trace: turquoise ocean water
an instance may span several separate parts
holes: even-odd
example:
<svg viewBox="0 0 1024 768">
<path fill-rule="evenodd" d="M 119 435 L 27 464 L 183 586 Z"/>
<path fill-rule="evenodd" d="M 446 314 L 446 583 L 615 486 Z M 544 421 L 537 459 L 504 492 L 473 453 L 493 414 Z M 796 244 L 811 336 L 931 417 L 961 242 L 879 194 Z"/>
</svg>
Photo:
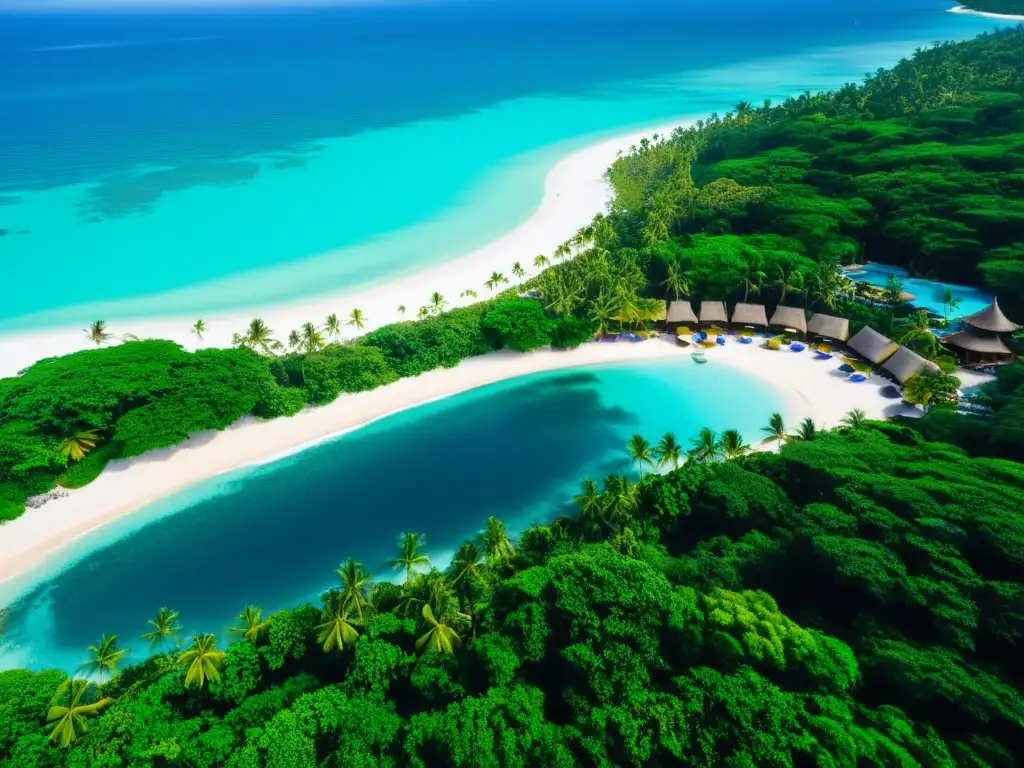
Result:
<svg viewBox="0 0 1024 768">
<path fill-rule="evenodd" d="M 772 411 L 783 409 L 781 398 L 761 381 L 714 364 L 699 366 L 683 358 L 669 361 L 581 368 L 521 377 L 406 411 L 279 461 L 222 476 L 139 512 L 76 543 L 54 563 L 0 593 L 0 605 L 16 595 L 0 645 L 0 667 L 18 666 L 76 668 L 86 647 L 109 631 L 143 654 L 145 645 L 136 639 L 157 607 L 168 606 L 181 611 L 186 631 L 214 631 L 224 638 L 233 618 L 246 603 L 261 603 L 270 611 L 315 598 L 335 581 L 334 570 L 345 557 L 353 556 L 387 579 L 396 535 L 407 528 L 426 533 L 433 562 L 443 565 L 460 542 L 473 536 L 490 513 L 501 518 L 512 531 L 573 511 L 571 500 L 583 478 L 601 479 L 612 472 L 635 473 L 624 450 L 627 439 L 638 432 L 654 443 L 670 430 L 685 444 L 703 426 L 738 429 L 754 443 Z"/>
<path fill-rule="evenodd" d="M 0 4 L 0 218 L 0 332 L 108 318 L 246 307 L 376 283 L 473 250 L 522 222 L 541 199 L 543 177 L 560 155 L 599 139 L 679 117 L 726 110 L 741 99 L 759 101 L 840 85 L 934 40 L 968 37 L 992 26 L 991 21 L 945 13 L 950 0 L 866 0 L 825 4 L 812 0 L 727 0 L 560 1 L 500 0 L 241 12 L 6 15 Z"/>
</svg>

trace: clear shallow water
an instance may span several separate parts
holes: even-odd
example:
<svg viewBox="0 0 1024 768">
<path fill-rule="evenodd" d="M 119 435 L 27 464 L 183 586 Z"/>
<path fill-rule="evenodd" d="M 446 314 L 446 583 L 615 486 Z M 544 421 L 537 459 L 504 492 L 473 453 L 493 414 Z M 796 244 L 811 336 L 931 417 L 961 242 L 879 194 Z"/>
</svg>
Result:
<svg viewBox="0 0 1024 768">
<path fill-rule="evenodd" d="M 703 426 L 738 429 L 754 443 L 771 412 L 784 407 L 780 397 L 762 382 L 714 363 L 700 367 L 685 359 L 652 363 L 591 367 L 522 377 L 407 411 L 274 463 L 224 476 L 149 508 L 79 544 L 66 560 L 77 560 L 40 585 L 22 590 L 22 598 L 12 605 L 0 657 L 0 669 L 15 666 L 77 668 L 85 648 L 106 632 L 118 633 L 123 643 L 144 652 L 139 636 L 158 607 L 169 606 L 181 612 L 186 631 L 216 631 L 222 637 L 244 604 L 260 602 L 270 611 L 315 598 L 335 581 L 334 568 L 350 555 L 387 578 L 396 535 L 409 528 L 426 533 L 429 553 L 439 565 L 493 513 L 514 530 L 572 511 L 571 500 L 582 479 L 632 470 L 625 449 L 627 439 L 638 432 L 654 443 L 670 430 L 685 444 Z"/>
<path fill-rule="evenodd" d="M 890 0 L 860 0 L 823 8 L 816 0 L 704 2 L 700 0 L 564 1 L 557 4 L 514 0 L 469 3 L 441 0 L 414 5 L 267 12 L 0 16 L 0 225 L 4 280 L 0 282 L 0 331 L 131 315 L 249 306 L 376 282 L 466 252 L 521 223 L 541 198 L 543 177 L 559 155 L 597 139 L 677 117 L 727 109 L 739 99 L 762 100 L 840 85 L 936 39 L 970 36 L 990 27 L 992 21 L 945 13 L 949 0 L 921 0 L 912 7 L 893 8 Z M 144 297 L 169 290 L 157 303 Z M 312 266 L 304 260 L 329 252 Z"/>
<path fill-rule="evenodd" d="M 909 277 L 905 269 L 894 266 L 878 264 L 871 264 L 858 271 L 849 273 L 849 277 L 856 281 L 864 281 L 874 285 L 884 287 L 892 275 L 904 282 L 904 290 L 914 296 L 913 306 L 943 315 L 943 306 L 938 297 L 947 289 L 951 290 L 954 297 L 961 299 L 961 303 L 957 309 L 950 312 L 951 319 L 969 315 L 984 309 L 993 302 L 993 295 L 976 288 L 937 281 Z"/>
</svg>

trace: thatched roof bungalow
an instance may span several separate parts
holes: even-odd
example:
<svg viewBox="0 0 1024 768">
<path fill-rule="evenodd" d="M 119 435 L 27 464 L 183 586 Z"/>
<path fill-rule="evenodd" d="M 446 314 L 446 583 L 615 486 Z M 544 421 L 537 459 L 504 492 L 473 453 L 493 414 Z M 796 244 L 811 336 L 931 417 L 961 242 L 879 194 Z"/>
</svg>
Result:
<svg viewBox="0 0 1024 768">
<path fill-rule="evenodd" d="M 998 301 L 994 299 L 992 304 L 983 310 L 963 318 L 964 330 L 940 339 L 941 343 L 955 349 L 963 364 L 997 364 L 1011 362 L 1015 357 L 1015 353 L 1003 340 L 1002 335 L 1016 331 L 1020 326 L 1006 318 L 998 305 Z"/>
<path fill-rule="evenodd" d="M 925 370 L 939 372 L 939 366 L 906 347 L 901 346 L 882 366 L 883 370 L 887 371 L 901 384 L 905 383 L 910 377 Z"/>
<path fill-rule="evenodd" d="M 787 329 L 793 329 L 803 333 L 807 333 L 807 322 L 805 313 L 803 309 L 781 305 L 776 308 L 769 322 L 769 326 Z"/>
<path fill-rule="evenodd" d="M 720 301 L 702 301 L 700 307 L 699 318 L 699 322 L 703 324 L 710 323 L 727 323 L 728 319 L 724 303 Z"/>
<path fill-rule="evenodd" d="M 689 300 L 677 300 L 670 303 L 667 314 L 667 323 L 671 326 L 675 326 L 689 324 L 696 324 L 698 320 Z"/>
<path fill-rule="evenodd" d="M 849 337 L 849 319 L 816 313 L 808 320 L 807 327 L 808 332 L 818 336 L 843 342 L 847 341 Z"/>
<path fill-rule="evenodd" d="M 732 314 L 731 322 L 735 324 L 755 326 L 768 326 L 768 321 L 764 305 L 759 304 L 741 303 L 736 304 Z"/>
<path fill-rule="evenodd" d="M 894 354 L 899 349 L 899 345 L 870 327 L 866 326 L 850 338 L 847 344 L 851 349 L 875 365 L 880 365 Z"/>
</svg>

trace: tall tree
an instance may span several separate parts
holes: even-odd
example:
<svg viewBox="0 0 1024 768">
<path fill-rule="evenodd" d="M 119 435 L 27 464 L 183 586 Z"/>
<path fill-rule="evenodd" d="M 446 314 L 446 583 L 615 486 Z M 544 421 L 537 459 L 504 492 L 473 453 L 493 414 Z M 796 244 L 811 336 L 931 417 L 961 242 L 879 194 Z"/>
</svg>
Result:
<svg viewBox="0 0 1024 768">
<path fill-rule="evenodd" d="M 327 316 L 323 329 L 330 339 L 337 341 L 340 339 L 342 330 L 341 323 L 337 314 L 333 313 Z"/>
<path fill-rule="evenodd" d="M 86 718 L 94 716 L 111 703 L 112 699 L 106 698 L 87 704 L 82 701 L 89 687 L 88 680 L 68 679 L 58 686 L 55 698 L 55 704 L 49 708 L 46 719 L 48 723 L 55 722 L 55 726 L 49 737 L 50 741 L 56 743 L 62 748 L 68 748 L 78 738 L 87 732 Z"/>
<path fill-rule="evenodd" d="M 192 326 L 191 331 L 197 338 L 199 341 L 203 341 L 205 332 L 206 332 L 207 328 L 205 321 L 199 318 Z"/>
<path fill-rule="evenodd" d="M 522 279 L 527 274 L 521 265 L 517 260 L 512 266 L 511 271 L 514 277 L 518 279 Z"/>
<path fill-rule="evenodd" d="M 234 334 L 233 339 L 233 345 L 261 351 L 265 354 L 270 354 L 281 347 L 280 343 L 274 338 L 273 332 L 264 322 L 261 318 L 253 318 L 244 334 Z"/>
<path fill-rule="evenodd" d="M 946 287 L 937 291 L 936 298 L 941 304 L 943 308 L 943 317 L 946 325 L 948 325 L 949 319 L 949 314 L 953 311 L 959 308 L 962 301 L 960 297 L 955 296 L 951 288 Z"/>
<path fill-rule="evenodd" d="M 261 606 L 246 605 L 237 618 L 241 626 L 231 628 L 231 632 L 238 634 L 244 639 L 255 645 L 262 636 L 270 629 L 270 619 L 264 620 L 262 616 L 263 610 Z"/>
<path fill-rule="evenodd" d="M 776 441 L 780 449 L 783 442 L 788 439 L 788 435 L 783 416 L 779 412 L 775 412 L 771 415 L 768 426 L 762 428 L 762 432 L 767 435 L 762 442 L 767 442 Z"/>
<path fill-rule="evenodd" d="M 202 687 L 208 682 L 217 682 L 220 678 L 220 668 L 226 653 L 217 649 L 215 636 L 211 634 L 199 634 L 192 637 L 193 645 L 179 656 L 178 663 L 186 669 L 184 684 L 186 688 L 194 686 Z"/>
<path fill-rule="evenodd" d="M 101 320 L 92 322 L 89 328 L 83 331 L 96 346 L 100 346 L 109 341 L 114 336 L 106 330 L 106 322 Z"/>
<path fill-rule="evenodd" d="M 162 606 L 158 611 L 156 618 L 147 622 L 154 628 L 140 637 L 150 644 L 150 651 L 167 646 L 173 647 L 177 633 L 182 629 L 179 623 L 180 613 Z"/>
<path fill-rule="evenodd" d="M 637 465 L 641 480 L 643 479 L 644 475 L 643 467 L 645 464 L 652 467 L 654 466 L 655 455 L 648 441 L 640 435 L 634 434 L 627 444 L 627 451 L 630 457 Z"/>
<path fill-rule="evenodd" d="M 459 619 L 468 620 L 469 617 L 447 608 L 436 615 L 429 601 L 423 605 L 422 616 L 429 630 L 415 642 L 415 648 L 417 652 L 422 651 L 446 654 L 451 654 L 462 645 L 462 641 L 454 626 Z"/>
<path fill-rule="evenodd" d="M 691 448 L 688 452 L 689 459 L 695 463 L 702 464 L 714 462 L 722 457 L 722 447 L 716 433 L 708 427 L 704 427 L 700 431 L 697 438 L 691 439 Z"/>
<path fill-rule="evenodd" d="M 112 677 L 116 675 L 119 662 L 128 653 L 128 649 L 122 649 L 118 647 L 118 640 L 116 635 L 104 635 L 98 644 L 88 647 L 90 658 L 82 665 L 81 670 L 98 676 L 101 683 L 103 682 L 104 673 L 108 673 Z"/>
<path fill-rule="evenodd" d="M 396 570 L 405 570 L 405 581 L 407 585 L 416 569 L 422 567 L 429 567 L 430 563 L 429 557 L 421 550 L 426 544 L 426 538 L 424 534 L 409 531 L 402 534 L 398 537 L 398 543 L 399 557 L 392 561 Z"/>
<path fill-rule="evenodd" d="M 343 607 L 355 613 L 360 624 L 364 624 L 370 607 L 369 594 L 373 584 L 373 579 L 363 565 L 350 557 L 336 571 L 341 583 L 340 599 Z"/>
<path fill-rule="evenodd" d="M 655 455 L 659 464 L 663 466 L 667 464 L 671 463 L 674 469 L 678 469 L 682 456 L 682 447 L 678 442 L 674 433 L 669 432 L 663 436 L 654 450 Z"/>
<path fill-rule="evenodd" d="M 349 608 L 341 604 L 340 596 L 335 595 L 330 598 L 324 609 L 322 616 L 322 623 L 317 626 L 318 638 L 324 652 L 328 653 L 333 650 L 342 651 L 347 646 L 351 646 L 358 638 L 358 633 L 350 620 L 350 612 Z"/>
<path fill-rule="evenodd" d="M 690 287 L 685 275 L 682 263 L 677 260 L 670 263 L 667 269 L 667 277 L 661 284 L 666 290 L 667 296 L 674 300 L 678 300 L 681 294 L 689 294 Z"/>
<path fill-rule="evenodd" d="M 497 563 L 508 561 L 515 553 L 514 547 L 503 523 L 494 516 L 490 516 L 484 529 L 481 533 L 481 539 L 485 553 L 489 561 Z"/>
<path fill-rule="evenodd" d="M 353 326 L 358 330 L 363 329 L 364 325 L 367 321 L 362 310 L 355 307 L 350 313 L 349 318 L 345 325 Z"/>
<path fill-rule="evenodd" d="M 509 283 L 509 279 L 499 272 L 492 272 L 490 278 L 485 282 L 485 286 L 493 292 L 500 285 Z"/>
<path fill-rule="evenodd" d="M 301 345 L 302 349 L 307 355 L 316 353 L 323 349 L 325 345 L 324 339 L 321 333 L 312 322 L 307 322 L 303 324 L 301 334 Z"/>
<path fill-rule="evenodd" d="M 547 266 L 548 266 L 550 262 L 548 258 L 542 254 L 539 254 L 533 258 L 533 266 L 538 269 L 542 269 Z"/>
<path fill-rule="evenodd" d="M 719 440 L 719 449 L 722 456 L 726 459 L 735 459 L 747 454 L 751 451 L 751 447 L 745 443 L 740 433 L 734 429 L 724 430 Z"/>
<path fill-rule="evenodd" d="M 444 309 L 447 304 L 447 302 L 442 294 L 436 291 L 432 293 L 430 300 L 430 306 L 433 313 L 440 314 Z"/>
</svg>

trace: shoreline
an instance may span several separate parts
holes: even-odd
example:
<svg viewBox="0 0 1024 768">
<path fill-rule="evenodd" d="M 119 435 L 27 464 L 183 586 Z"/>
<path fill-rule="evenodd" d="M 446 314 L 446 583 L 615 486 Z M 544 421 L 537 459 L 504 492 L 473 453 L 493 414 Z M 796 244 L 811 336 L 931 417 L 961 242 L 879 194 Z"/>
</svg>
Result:
<svg viewBox="0 0 1024 768">
<path fill-rule="evenodd" d="M 498 382 L 540 372 L 609 364 L 687 359 L 690 353 L 666 336 L 640 343 L 587 343 L 572 351 L 541 350 L 529 353 L 502 351 L 467 360 L 452 369 L 439 369 L 366 392 L 342 395 L 331 404 L 306 410 L 293 417 L 264 421 L 247 416 L 224 430 L 198 433 L 177 446 L 156 450 L 137 458 L 112 461 L 96 480 L 0 526 L 0 585 L 9 585 L 45 566 L 52 557 L 82 537 L 186 488 L 234 470 L 270 463 L 397 413 Z M 791 428 L 807 416 L 823 427 L 835 426 L 850 409 L 863 408 L 871 419 L 909 412 L 898 400 L 883 399 L 878 390 L 889 382 L 877 376 L 859 385 L 850 384 L 831 363 L 814 360 L 810 354 L 766 351 L 755 345 L 733 343 L 708 351 L 709 362 L 745 372 L 776 390 L 783 399 L 785 419 Z"/>
<path fill-rule="evenodd" d="M 364 286 L 264 306 L 215 311 L 201 315 L 209 328 L 200 343 L 190 330 L 198 316 L 140 317 L 108 321 L 108 329 L 116 339 L 126 332 L 142 338 L 170 339 L 189 350 L 214 347 L 230 347 L 233 334 L 244 330 L 252 318 L 260 316 L 280 341 L 308 320 L 320 326 L 326 316 L 335 312 L 344 323 L 352 308 L 359 307 L 367 319 L 364 329 L 353 334 L 343 325 L 343 338 L 351 338 L 390 323 L 415 319 L 418 307 L 427 304 L 434 290 L 446 297 L 448 309 L 467 305 L 491 296 L 483 284 L 493 270 L 503 273 L 510 281 L 504 288 L 520 284 L 534 275 L 533 258 L 539 253 L 551 258 L 554 249 L 591 221 L 596 213 L 605 212 L 612 198 L 612 189 L 603 176 L 620 151 L 655 133 L 669 134 L 676 126 L 693 124 L 700 116 L 678 117 L 670 123 L 635 131 L 591 144 L 559 158 L 544 176 L 543 197 L 526 220 L 473 251 L 425 267 L 411 274 L 367 282 Z M 0 378 L 13 375 L 42 359 L 94 348 L 82 329 L 96 318 L 88 307 L 83 307 L 83 317 L 78 327 L 66 326 L 0 333 Z M 516 260 L 527 270 L 523 279 L 515 279 L 509 271 Z M 479 298 L 459 296 L 467 287 L 478 291 Z M 328 253 L 309 257 L 311 268 Z M 146 298 L 158 306 L 161 293 Z M 401 303 L 408 307 L 404 316 L 397 311 Z"/>
<path fill-rule="evenodd" d="M 948 10 L 949 13 L 961 14 L 1006 21 L 1024 21 L 1024 15 L 1002 14 L 971 9 L 962 5 L 958 5 Z"/>
</svg>

